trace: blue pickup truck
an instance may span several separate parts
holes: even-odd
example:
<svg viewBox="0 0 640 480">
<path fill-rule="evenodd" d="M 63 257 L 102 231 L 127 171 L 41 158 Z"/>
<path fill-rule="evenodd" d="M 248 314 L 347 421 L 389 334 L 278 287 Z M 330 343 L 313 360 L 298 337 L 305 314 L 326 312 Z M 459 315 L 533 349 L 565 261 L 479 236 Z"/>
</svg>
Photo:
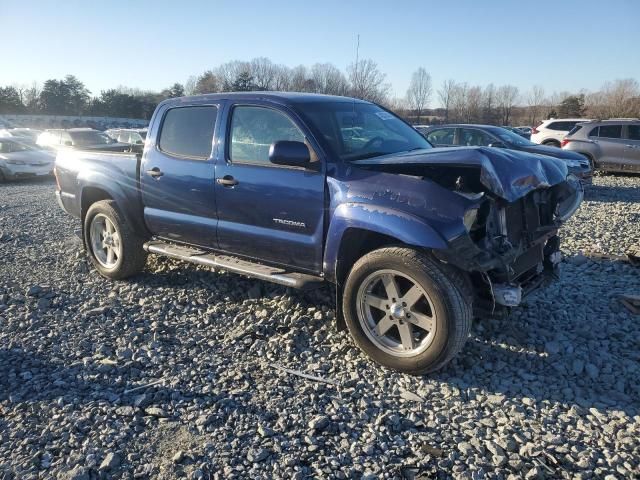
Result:
<svg viewBox="0 0 640 480">
<path fill-rule="evenodd" d="M 554 276 L 560 260 L 558 229 L 582 203 L 582 186 L 561 161 L 546 156 L 493 148 L 433 148 L 422 135 L 394 114 L 377 105 L 352 98 L 292 93 L 257 92 L 216 94 L 170 99 L 160 104 L 153 115 L 142 154 L 61 150 L 56 160 L 57 198 L 63 209 L 80 219 L 86 251 L 98 272 L 109 279 L 122 279 L 141 272 L 149 253 L 230 271 L 296 288 L 312 287 L 326 281 L 335 284 L 338 328 L 347 328 L 358 346 L 378 363 L 413 375 L 440 369 L 461 350 L 469 334 L 472 318 L 519 305 L 521 297 Z"/>
</svg>

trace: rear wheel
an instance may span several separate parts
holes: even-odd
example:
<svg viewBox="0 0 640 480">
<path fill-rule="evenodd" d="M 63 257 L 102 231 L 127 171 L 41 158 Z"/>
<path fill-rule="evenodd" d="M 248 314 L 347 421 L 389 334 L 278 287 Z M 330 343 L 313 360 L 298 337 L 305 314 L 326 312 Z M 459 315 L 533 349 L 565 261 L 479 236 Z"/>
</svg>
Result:
<svg viewBox="0 0 640 480">
<path fill-rule="evenodd" d="M 113 200 L 104 200 L 95 203 L 90 207 L 85 217 L 84 226 L 84 237 L 90 260 L 101 275 L 111 279 L 122 279 L 136 274 L 142 271 L 146 262 L 147 254 L 143 248 L 144 241 L 129 227 Z"/>
<path fill-rule="evenodd" d="M 470 296 L 465 291 L 464 280 L 458 272 L 443 269 L 426 254 L 409 248 L 392 247 L 376 250 L 366 255 L 354 265 L 346 281 L 343 300 L 344 315 L 347 326 L 357 345 L 375 361 L 383 365 L 410 374 L 424 374 L 441 368 L 461 350 L 469 334 L 472 316 Z"/>
</svg>

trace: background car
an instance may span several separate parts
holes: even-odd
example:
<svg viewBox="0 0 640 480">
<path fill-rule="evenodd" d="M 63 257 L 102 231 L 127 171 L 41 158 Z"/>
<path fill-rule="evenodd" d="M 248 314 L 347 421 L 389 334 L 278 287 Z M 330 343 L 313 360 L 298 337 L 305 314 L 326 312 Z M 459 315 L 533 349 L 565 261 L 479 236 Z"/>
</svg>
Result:
<svg viewBox="0 0 640 480">
<path fill-rule="evenodd" d="M 529 126 L 518 126 L 514 128 L 516 128 L 524 132 L 524 133 L 529 135 L 529 140 L 532 133 L 533 128 Z"/>
<path fill-rule="evenodd" d="M 33 176 L 42 176 L 51 175 L 53 170 L 55 158 L 51 153 L 38 147 L 29 145 L 13 137 L 0 137 L 0 181 Z"/>
<path fill-rule="evenodd" d="M 473 125 L 462 124 L 458 125 L 443 125 L 430 127 L 424 135 L 430 143 L 437 147 L 482 146 L 504 148 L 551 156 L 559 159 L 565 162 L 570 173 L 574 174 L 585 183 L 590 182 L 592 175 L 592 169 L 587 158 L 579 153 L 567 151 L 553 147 L 536 144 L 511 131 L 504 128 L 488 125 Z"/>
<path fill-rule="evenodd" d="M 588 121 L 591 119 L 568 118 L 566 119 L 551 119 L 543 121 L 539 126 L 533 128 L 530 139 L 533 143 L 545 145 L 552 147 L 560 147 L 562 140 L 575 125 L 582 122 Z"/>
<path fill-rule="evenodd" d="M 32 144 L 35 144 L 37 137 L 43 132 L 40 130 L 28 128 L 6 128 L 4 129 L 0 129 L 0 138 L 13 137 Z"/>
<path fill-rule="evenodd" d="M 119 143 L 127 144 L 131 146 L 131 150 L 137 152 L 142 153 L 147 133 L 147 129 L 114 129 L 106 130 L 104 133 L 108 135 Z"/>
<path fill-rule="evenodd" d="M 563 151 L 577 152 L 587 157 L 591 163 L 594 169 L 605 171 L 620 172 L 640 172 L 640 119 L 610 119 L 599 121 L 592 121 L 576 125 L 562 141 L 562 147 Z"/>
<path fill-rule="evenodd" d="M 84 150 L 119 151 L 121 152 L 131 150 L 128 144 L 119 143 L 103 132 L 89 128 L 73 128 L 71 129 L 58 129 L 48 130 L 39 135 L 36 143 L 41 146 L 54 149 L 69 148 Z"/>
<path fill-rule="evenodd" d="M 531 134 L 524 131 L 518 127 L 504 126 L 500 127 L 503 128 L 519 135 L 523 137 L 523 138 L 530 139 Z"/>
</svg>

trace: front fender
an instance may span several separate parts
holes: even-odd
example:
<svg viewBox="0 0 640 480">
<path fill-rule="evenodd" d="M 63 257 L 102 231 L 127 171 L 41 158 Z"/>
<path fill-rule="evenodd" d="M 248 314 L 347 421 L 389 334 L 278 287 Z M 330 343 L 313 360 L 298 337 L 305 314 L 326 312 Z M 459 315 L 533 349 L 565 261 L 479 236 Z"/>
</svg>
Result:
<svg viewBox="0 0 640 480">
<path fill-rule="evenodd" d="M 352 227 L 381 234 L 397 239 L 401 243 L 417 247 L 433 249 L 443 249 L 447 247 L 446 241 L 434 228 L 416 216 L 397 210 L 389 208 L 359 203 L 346 203 L 338 206 L 333 213 L 328 230 L 323 266 L 326 277 L 329 281 L 335 281 L 337 277 L 338 257 L 345 232 Z"/>
</svg>

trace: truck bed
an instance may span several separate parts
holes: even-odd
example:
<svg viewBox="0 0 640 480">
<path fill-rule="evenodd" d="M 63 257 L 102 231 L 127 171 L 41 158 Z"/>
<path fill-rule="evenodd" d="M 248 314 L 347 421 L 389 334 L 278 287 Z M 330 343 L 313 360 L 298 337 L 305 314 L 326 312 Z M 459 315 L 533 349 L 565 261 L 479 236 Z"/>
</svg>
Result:
<svg viewBox="0 0 640 480">
<path fill-rule="evenodd" d="M 126 205 L 132 206 L 137 205 L 141 207 L 139 181 L 141 155 L 134 153 L 108 152 L 85 150 L 62 150 L 57 153 L 55 171 L 58 184 L 57 198 L 60 204 L 67 212 L 75 216 L 80 217 L 82 213 L 81 208 L 82 195 L 92 191 L 100 190 L 105 192 L 112 198 L 126 201 Z"/>
</svg>

